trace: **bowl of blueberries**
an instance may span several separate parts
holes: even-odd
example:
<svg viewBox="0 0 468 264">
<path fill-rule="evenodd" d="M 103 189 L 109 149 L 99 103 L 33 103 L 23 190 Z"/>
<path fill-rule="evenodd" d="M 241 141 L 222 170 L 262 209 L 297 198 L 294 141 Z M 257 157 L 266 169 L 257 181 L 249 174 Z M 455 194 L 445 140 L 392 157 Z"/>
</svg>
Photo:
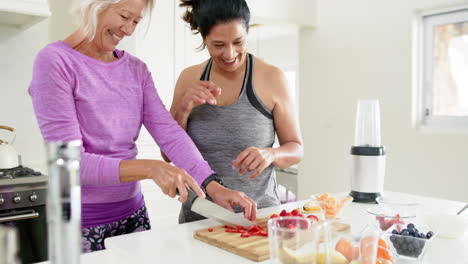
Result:
<svg viewBox="0 0 468 264">
<path fill-rule="evenodd" d="M 421 216 L 422 206 L 418 201 L 408 198 L 397 198 L 399 199 L 384 197 L 377 198 L 378 205 L 367 209 L 367 213 L 371 216 L 371 220 L 380 228 L 386 241 L 388 242 L 393 253 L 399 258 L 421 261 L 429 245 L 435 237 L 435 231 L 426 224 Z"/>
<path fill-rule="evenodd" d="M 434 240 L 435 236 L 435 232 L 426 225 L 420 222 L 416 222 L 414 223 L 408 223 L 405 228 L 397 226 L 391 230 L 387 230 L 385 234 L 386 240 L 390 241 L 390 245 L 392 250 L 395 254 L 401 258 L 410 259 L 416 259 L 421 261 L 427 249 L 429 244 Z"/>
</svg>

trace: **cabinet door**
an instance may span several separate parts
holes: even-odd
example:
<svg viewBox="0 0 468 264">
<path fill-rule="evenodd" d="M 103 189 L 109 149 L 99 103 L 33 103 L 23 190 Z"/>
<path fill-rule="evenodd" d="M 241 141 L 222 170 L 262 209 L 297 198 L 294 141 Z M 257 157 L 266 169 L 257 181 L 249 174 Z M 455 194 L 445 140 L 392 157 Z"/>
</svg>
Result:
<svg viewBox="0 0 468 264">
<path fill-rule="evenodd" d="M 30 26 L 50 16 L 50 12 L 47 0 L 2 0 L 0 3 L 0 25 L 3 25 L 21 28 L 25 28 Z"/>
</svg>

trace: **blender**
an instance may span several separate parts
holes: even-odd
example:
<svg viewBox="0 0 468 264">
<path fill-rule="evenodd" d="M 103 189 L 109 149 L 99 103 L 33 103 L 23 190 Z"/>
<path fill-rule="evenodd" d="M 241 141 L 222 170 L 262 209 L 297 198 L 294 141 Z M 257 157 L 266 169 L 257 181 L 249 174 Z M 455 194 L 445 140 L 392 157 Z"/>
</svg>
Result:
<svg viewBox="0 0 468 264">
<path fill-rule="evenodd" d="M 384 147 L 381 143 L 380 118 L 380 108 L 378 100 L 358 100 L 355 128 L 355 133 L 354 144 L 351 148 L 352 163 L 351 188 L 350 196 L 352 196 L 354 202 L 369 203 L 377 203 L 375 199 L 383 195 L 383 191 L 385 170 L 386 156 Z"/>
</svg>

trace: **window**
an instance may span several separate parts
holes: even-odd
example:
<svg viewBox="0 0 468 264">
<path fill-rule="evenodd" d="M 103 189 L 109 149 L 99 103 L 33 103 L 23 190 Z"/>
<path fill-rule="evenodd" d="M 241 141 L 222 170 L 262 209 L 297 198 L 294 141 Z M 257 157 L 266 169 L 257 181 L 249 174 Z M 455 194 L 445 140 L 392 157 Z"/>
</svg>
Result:
<svg viewBox="0 0 468 264">
<path fill-rule="evenodd" d="M 414 84 L 413 119 L 418 127 L 428 131 L 468 132 L 468 6 L 428 12 L 418 15 L 415 33 L 415 57 Z"/>
</svg>

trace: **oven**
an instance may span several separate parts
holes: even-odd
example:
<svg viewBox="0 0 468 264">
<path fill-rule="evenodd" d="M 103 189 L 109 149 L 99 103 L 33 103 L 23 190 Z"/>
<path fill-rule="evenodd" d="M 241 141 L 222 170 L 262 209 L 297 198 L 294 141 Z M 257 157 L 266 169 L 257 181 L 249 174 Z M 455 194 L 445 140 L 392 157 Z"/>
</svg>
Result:
<svg viewBox="0 0 468 264">
<path fill-rule="evenodd" d="M 0 224 L 10 226 L 17 229 L 19 245 L 19 257 L 22 263 L 33 263 L 47 260 L 48 251 L 46 212 L 46 194 L 48 177 L 27 167 L 19 166 L 11 169 L 0 169 Z"/>
</svg>

